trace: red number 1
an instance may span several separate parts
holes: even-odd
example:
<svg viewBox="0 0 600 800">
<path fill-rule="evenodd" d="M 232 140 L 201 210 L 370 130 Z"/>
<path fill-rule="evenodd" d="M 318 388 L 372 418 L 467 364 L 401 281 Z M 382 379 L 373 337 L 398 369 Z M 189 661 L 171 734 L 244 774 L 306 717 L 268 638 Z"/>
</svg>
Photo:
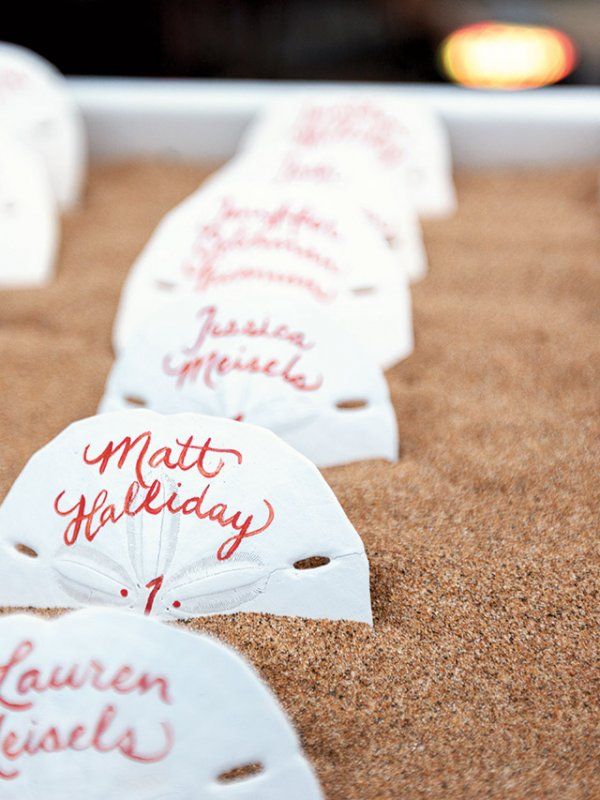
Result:
<svg viewBox="0 0 600 800">
<path fill-rule="evenodd" d="M 152 612 L 153 605 L 156 597 L 162 586 L 164 576 L 160 576 L 146 583 L 146 588 L 151 590 L 145 607 L 145 614 L 148 615 Z"/>
</svg>

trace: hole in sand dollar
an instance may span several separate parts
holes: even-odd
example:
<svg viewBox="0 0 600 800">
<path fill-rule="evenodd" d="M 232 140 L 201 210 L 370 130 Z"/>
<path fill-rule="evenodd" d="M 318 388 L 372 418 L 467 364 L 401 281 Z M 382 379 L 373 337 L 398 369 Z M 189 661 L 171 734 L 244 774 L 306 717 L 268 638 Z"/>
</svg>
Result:
<svg viewBox="0 0 600 800">
<path fill-rule="evenodd" d="M 172 291 L 176 288 L 176 284 L 173 281 L 158 279 L 157 278 L 156 283 L 157 288 L 163 291 Z"/>
<path fill-rule="evenodd" d="M 261 762 L 255 762 L 236 767 L 226 771 L 217 776 L 217 781 L 220 783 L 231 783 L 247 779 L 255 776 L 263 772 L 264 768 Z"/>
<path fill-rule="evenodd" d="M 32 558 L 37 558 L 38 556 L 37 551 L 27 545 L 23 544 L 24 543 L 20 543 L 15 545 L 15 550 L 21 554 L 27 557 Z"/>
<path fill-rule="evenodd" d="M 124 397 L 124 400 L 128 405 L 139 408 L 146 407 L 147 403 L 145 399 L 139 396 L 133 395 L 128 395 Z"/>
<path fill-rule="evenodd" d="M 314 569 L 325 566 L 330 563 L 330 558 L 323 556 L 313 556 L 299 560 L 293 564 L 295 569 L 302 570 Z"/>
<path fill-rule="evenodd" d="M 368 406 L 368 401 L 364 399 L 356 398 L 351 398 L 344 400 L 338 401 L 336 404 L 336 408 L 343 410 L 355 410 L 365 408 Z"/>
<path fill-rule="evenodd" d="M 360 296 L 366 296 L 371 295 L 376 293 L 376 288 L 372 286 L 366 286 L 362 287 L 356 287 L 352 289 L 353 294 Z"/>
</svg>

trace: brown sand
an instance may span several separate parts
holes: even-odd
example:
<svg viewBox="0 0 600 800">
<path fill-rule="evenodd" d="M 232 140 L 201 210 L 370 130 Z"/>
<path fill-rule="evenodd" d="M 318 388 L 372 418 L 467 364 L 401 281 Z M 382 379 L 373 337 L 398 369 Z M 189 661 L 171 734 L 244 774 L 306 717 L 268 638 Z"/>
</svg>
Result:
<svg viewBox="0 0 600 800">
<path fill-rule="evenodd" d="M 482 173 L 459 175 L 460 211 L 453 220 L 426 224 L 431 275 L 415 289 L 416 353 L 389 373 L 402 439 L 402 459 L 396 467 L 379 462 L 326 470 L 326 476 L 365 542 L 371 564 L 375 627 L 241 615 L 189 624 L 222 636 L 246 654 L 271 685 L 296 724 L 330 800 L 372 800 L 376 798 L 591 798 L 599 794 L 596 659 L 598 492 L 598 376 L 600 361 L 598 246 L 595 174 L 590 170 L 551 173 Z M 93 414 L 112 358 L 108 336 L 121 283 L 133 259 L 164 212 L 196 186 L 203 172 L 198 166 L 126 165 L 94 169 L 85 208 L 66 222 L 58 278 L 48 290 L 0 293 L 0 340 L 2 386 L 0 496 L 4 494 L 30 454 L 75 418 Z"/>
</svg>

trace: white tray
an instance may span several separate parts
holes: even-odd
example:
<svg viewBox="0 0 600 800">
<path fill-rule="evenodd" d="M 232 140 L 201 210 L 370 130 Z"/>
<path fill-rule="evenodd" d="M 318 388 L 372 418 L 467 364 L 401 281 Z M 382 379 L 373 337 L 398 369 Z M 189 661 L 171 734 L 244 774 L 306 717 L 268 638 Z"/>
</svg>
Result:
<svg viewBox="0 0 600 800">
<path fill-rule="evenodd" d="M 225 160 L 233 154 L 241 132 L 256 111 L 269 99 L 282 94 L 330 89 L 333 84 L 282 82 L 70 78 L 69 83 L 88 125 L 92 158 L 100 159 L 127 158 L 145 156 L 180 157 L 216 161 Z M 370 84 L 362 87 L 374 92 L 393 92 L 396 96 L 417 99 L 433 107 L 442 115 L 448 127 L 456 164 L 469 166 L 542 165 L 589 162 L 600 158 L 600 90 L 592 88 L 558 87 L 519 93 L 497 93 L 467 90 L 451 86 L 388 84 Z M 356 84 L 334 84 L 341 91 L 356 88 Z"/>
</svg>

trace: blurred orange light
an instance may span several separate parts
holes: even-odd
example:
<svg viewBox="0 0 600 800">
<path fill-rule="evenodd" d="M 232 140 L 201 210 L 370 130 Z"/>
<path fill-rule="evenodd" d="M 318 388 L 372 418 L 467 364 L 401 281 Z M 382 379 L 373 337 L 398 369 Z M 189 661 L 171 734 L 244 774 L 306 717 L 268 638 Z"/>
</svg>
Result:
<svg viewBox="0 0 600 800">
<path fill-rule="evenodd" d="M 556 83 L 568 75 L 573 69 L 577 61 L 575 45 L 567 35 L 556 29 L 526 25 L 485 22 L 475 24 L 456 30 L 445 39 L 440 50 L 442 64 L 446 73 L 454 82 L 473 88 L 513 90 L 539 87 Z"/>
</svg>

